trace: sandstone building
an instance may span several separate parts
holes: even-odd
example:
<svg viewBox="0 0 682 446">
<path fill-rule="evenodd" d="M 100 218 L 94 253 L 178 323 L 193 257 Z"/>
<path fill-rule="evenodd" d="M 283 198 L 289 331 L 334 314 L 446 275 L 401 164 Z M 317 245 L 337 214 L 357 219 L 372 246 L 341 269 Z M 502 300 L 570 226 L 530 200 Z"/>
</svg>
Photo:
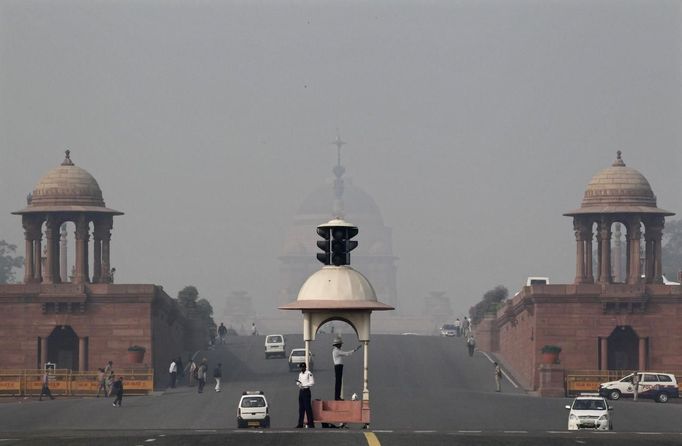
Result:
<svg viewBox="0 0 682 446">
<path fill-rule="evenodd" d="M 58 369 L 95 370 L 111 359 L 116 367 L 131 367 L 126 351 L 133 345 L 144 347 L 146 351 L 144 363 L 156 369 L 158 377 L 166 377 L 165 371 L 170 359 L 181 354 L 183 350 L 202 346 L 206 333 L 206 326 L 166 294 L 160 286 L 149 284 L 115 284 L 110 259 L 113 218 L 123 213 L 106 207 L 100 187 L 92 175 L 73 163 L 67 150 L 64 162 L 42 177 L 28 198 L 26 207 L 13 213 L 21 216 L 25 234 L 25 259 L 23 284 L 0 284 L 0 369 L 38 369 L 48 362 L 55 363 Z M 63 226 L 67 222 L 75 226 L 75 260 L 71 278 L 66 277 L 64 261 L 66 257 Z"/>
<path fill-rule="evenodd" d="M 479 348 L 498 353 L 530 389 L 538 389 L 541 382 L 540 360 L 542 346 L 555 345 L 562 347 L 560 368 L 566 370 L 646 370 L 671 371 L 682 370 L 682 327 L 679 323 L 682 313 L 682 286 L 663 284 L 661 259 L 662 239 L 665 218 L 673 213 L 657 207 L 657 200 L 648 181 L 639 171 L 626 166 L 619 151 L 615 163 L 595 175 L 587 186 L 580 208 L 566 213 L 573 220 L 576 242 L 576 274 L 573 284 L 552 284 L 527 286 L 500 308 L 496 315 L 486 317 L 476 328 Z M 621 246 L 620 237 L 614 240 L 613 233 L 623 228 L 626 242 Z"/>
</svg>

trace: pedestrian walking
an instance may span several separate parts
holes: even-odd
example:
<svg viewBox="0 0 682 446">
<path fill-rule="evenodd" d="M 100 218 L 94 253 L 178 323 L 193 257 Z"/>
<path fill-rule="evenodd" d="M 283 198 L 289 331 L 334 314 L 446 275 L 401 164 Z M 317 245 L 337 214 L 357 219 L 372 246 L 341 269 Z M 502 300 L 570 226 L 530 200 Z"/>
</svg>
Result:
<svg viewBox="0 0 682 446">
<path fill-rule="evenodd" d="M 299 416 L 296 428 L 304 428 L 304 415 L 307 420 L 306 426 L 309 428 L 315 428 L 314 424 L 312 411 L 311 388 L 314 384 L 314 378 L 312 373 L 306 369 L 306 363 L 300 363 L 300 372 L 296 383 L 299 388 L 299 395 L 298 399 L 299 405 Z"/>
<path fill-rule="evenodd" d="M 225 344 L 225 340 L 227 332 L 227 328 L 223 325 L 225 324 L 221 322 L 221 323 L 218 329 L 219 340 L 221 344 Z"/>
<path fill-rule="evenodd" d="M 39 398 L 40 401 L 42 401 L 43 394 L 44 395 L 48 397 L 52 400 L 56 399 L 53 397 L 49 388 L 49 375 L 47 371 L 48 370 L 45 370 L 41 378 L 41 392 Z"/>
<path fill-rule="evenodd" d="M 454 325 L 457 338 L 458 337 L 460 337 L 462 333 L 461 331 L 462 327 L 462 324 L 459 318 L 456 318 Z"/>
<path fill-rule="evenodd" d="M 253 336 L 257 336 L 258 334 L 258 330 L 257 330 L 255 322 L 253 322 L 252 325 L 251 333 Z"/>
<path fill-rule="evenodd" d="M 633 376 L 633 380 L 632 380 L 634 391 L 633 396 L 633 400 L 637 402 L 638 398 L 640 376 L 638 372 L 635 372 Z"/>
<path fill-rule="evenodd" d="M 96 397 L 100 397 L 100 392 L 102 392 L 105 397 L 107 396 L 106 383 L 106 378 L 105 371 L 103 368 L 99 368 L 98 375 L 97 379 L 99 384 L 98 391 Z"/>
<path fill-rule="evenodd" d="M 494 374 L 495 376 L 496 392 L 500 392 L 501 390 L 501 383 L 502 371 L 500 367 L 497 362 L 494 362 L 495 368 Z"/>
<path fill-rule="evenodd" d="M 106 396 L 109 397 L 113 395 L 113 388 L 115 381 L 114 371 L 112 369 L 106 377 Z"/>
<path fill-rule="evenodd" d="M 113 371 L 113 361 L 109 360 L 106 365 L 104 369 L 105 381 L 105 394 L 107 397 L 111 395 L 111 388 L 113 384 L 114 380 Z"/>
<path fill-rule="evenodd" d="M 207 359 L 203 358 L 201 363 L 197 370 L 198 389 L 198 393 L 202 393 L 206 382 L 208 365 L 207 363 Z"/>
<path fill-rule="evenodd" d="M 343 367 L 344 368 L 343 358 L 351 355 L 361 347 L 359 346 L 352 350 L 346 351 L 340 350 L 343 343 L 341 336 L 337 335 L 333 342 L 332 355 L 335 374 L 335 381 L 334 400 L 342 400 Z"/>
<path fill-rule="evenodd" d="M 469 356 L 471 357 L 474 355 L 475 347 L 476 344 L 473 335 L 470 334 L 467 340 L 467 345 Z"/>
<path fill-rule="evenodd" d="M 114 383 L 114 390 L 116 397 L 113 403 L 114 408 L 115 407 L 121 407 L 122 403 L 122 400 L 124 393 L 123 377 L 119 375 L 118 380 L 117 379 Z"/>
<path fill-rule="evenodd" d="M 468 337 L 470 333 L 471 324 L 469 319 L 465 316 L 462 322 L 462 326 L 463 334 L 465 337 Z"/>
<path fill-rule="evenodd" d="M 188 383 L 189 386 L 194 386 L 197 380 L 195 379 L 197 367 L 196 363 L 195 363 L 191 357 L 188 359 L 188 363 L 186 369 L 187 369 Z"/>
<path fill-rule="evenodd" d="M 171 363 L 169 367 L 169 387 L 171 388 L 176 388 L 177 372 L 178 368 L 175 360 L 171 360 Z"/>
<path fill-rule="evenodd" d="M 222 374 L 221 363 L 218 363 L 217 367 L 215 368 L 213 372 L 213 376 L 216 382 L 215 388 L 215 392 L 220 392 L 221 390 L 221 382 Z"/>
</svg>

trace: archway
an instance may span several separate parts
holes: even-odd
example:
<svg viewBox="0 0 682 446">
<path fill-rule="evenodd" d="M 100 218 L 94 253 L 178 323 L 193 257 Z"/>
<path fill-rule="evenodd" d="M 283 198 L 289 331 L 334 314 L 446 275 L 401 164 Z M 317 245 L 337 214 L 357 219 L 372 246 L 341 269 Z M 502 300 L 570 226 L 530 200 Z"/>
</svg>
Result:
<svg viewBox="0 0 682 446">
<path fill-rule="evenodd" d="M 64 369 L 78 370 L 78 337 L 72 328 L 69 326 L 56 326 L 48 338 L 47 358 L 48 362 L 55 363 L 57 368 Z"/>
<path fill-rule="evenodd" d="M 617 326 L 608 338 L 608 370 L 636 370 L 639 366 L 639 357 L 638 346 L 639 338 L 634 330 L 629 326 Z"/>
</svg>

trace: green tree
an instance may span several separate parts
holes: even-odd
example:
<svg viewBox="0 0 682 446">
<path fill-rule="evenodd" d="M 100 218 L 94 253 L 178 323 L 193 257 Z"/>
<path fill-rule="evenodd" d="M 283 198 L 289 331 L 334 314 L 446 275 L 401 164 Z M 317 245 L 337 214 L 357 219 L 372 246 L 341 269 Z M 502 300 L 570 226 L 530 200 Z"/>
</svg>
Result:
<svg viewBox="0 0 682 446">
<path fill-rule="evenodd" d="M 10 244 L 3 240 L 0 240 L 0 283 L 9 283 L 15 281 L 15 274 L 13 270 L 22 266 L 24 259 L 20 256 L 14 256 L 16 249 L 16 245 Z"/>
<path fill-rule="evenodd" d="M 503 301 L 507 299 L 508 295 L 508 291 L 506 287 L 499 285 L 495 287 L 495 288 L 484 293 L 482 300 L 474 306 L 470 308 L 469 313 L 472 324 L 478 324 L 488 312 L 496 312 Z"/>
<path fill-rule="evenodd" d="M 206 318 L 211 318 L 213 314 L 213 310 L 212 306 L 209 301 L 203 298 L 201 299 L 200 299 L 196 302 L 196 306 L 201 315 Z"/>
<path fill-rule="evenodd" d="M 666 222 L 664 233 L 664 237 L 662 251 L 663 273 L 670 280 L 675 281 L 677 277 L 678 272 L 682 270 L 682 220 L 674 220 Z"/>
<path fill-rule="evenodd" d="M 178 300 L 181 305 L 185 307 L 194 307 L 196 304 L 199 297 L 198 291 L 196 287 L 191 285 L 183 288 L 178 294 Z"/>
</svg>

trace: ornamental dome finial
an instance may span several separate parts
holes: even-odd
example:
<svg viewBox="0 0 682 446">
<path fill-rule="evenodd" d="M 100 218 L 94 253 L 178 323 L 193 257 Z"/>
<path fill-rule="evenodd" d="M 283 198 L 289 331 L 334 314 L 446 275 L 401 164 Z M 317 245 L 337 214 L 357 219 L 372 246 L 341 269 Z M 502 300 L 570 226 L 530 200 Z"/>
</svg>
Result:
<svg viewBox="0 0 682 446">
<path fill-rule="evenodd" d="M 622 159 L 622 153 L 619 149 L 617 152 L 617 158 L 612 165 L 612 166 L 616 167 L 621 166 L 619 167 L 624 167 L 625 165 L 624 161 Z"/>
<path fill-rule="evenodd" d="M 65 150 L 65 158 L 63 162 L 60 164 L 63 166 L 73 166 L 74 164 L 71 159 L 70 156 L 70 150 L 66 149 L 68 150 Z"/>
</svg>

